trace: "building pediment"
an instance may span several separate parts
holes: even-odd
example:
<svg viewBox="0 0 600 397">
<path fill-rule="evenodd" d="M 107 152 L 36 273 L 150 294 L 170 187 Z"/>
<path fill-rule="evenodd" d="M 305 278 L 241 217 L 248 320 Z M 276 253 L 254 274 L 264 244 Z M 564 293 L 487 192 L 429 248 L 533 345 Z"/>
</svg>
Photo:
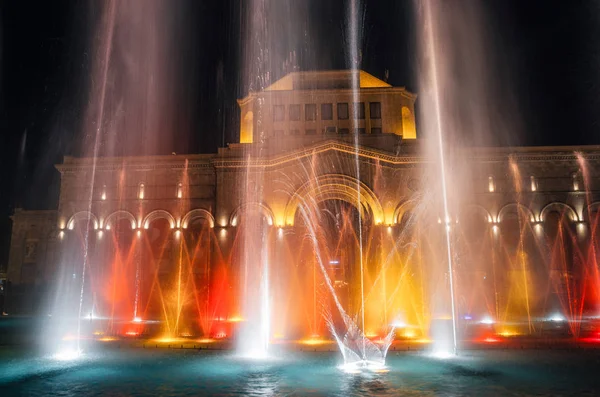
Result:
<svg viewBox="0 0 600 397">
<path fill-rule="evenodd" d="M 214 168 L 262 168 L 281 167 L 289 163 L 311 158 L 317 155 L 322 156 L 335 153 L 356 156 L 365 161 L 375 161 L 393 166 L 400 165 L 414 164 L 422 162 L 422 158 L 416 154 L 398 155 L 390 151 L 363 145 L 356 145 L 335 139 L 331 139 L 318 142 L 312 145 L 290 151 L 269 156 L 259 156 L 257 151 L 259 145 L 254 145 L 243 148 L 247 145 L 231 145 L 231 149 L 240 151 L 240 156 L 225 158 L 215 158 L 213 162 Z M 257 156 L 253 156 L 251 152 L 256 152 Z"/>
</svg>

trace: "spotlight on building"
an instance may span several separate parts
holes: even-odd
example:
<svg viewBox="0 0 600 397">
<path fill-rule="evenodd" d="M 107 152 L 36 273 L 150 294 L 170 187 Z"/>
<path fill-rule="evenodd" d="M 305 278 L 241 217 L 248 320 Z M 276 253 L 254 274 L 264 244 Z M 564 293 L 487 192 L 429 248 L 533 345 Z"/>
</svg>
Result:
<svg viewBox="0 0 600 397">
<path fill-rule="evenodd" d="M 79 349 L 73 348 L 66 348 L 56 353 L 53 357 L 55 360 L 62 361 L 72 361 L 77 359 L 81 357 L 82 353 L 83 352 Z"/>
<path fill-rule="evenodd" d="M 548 319 L 548 321 L 555 322 L 564 322 L 565 320 L 565 318 L 559 313 L 553 313 Z"/>
<path fill-rule="evenodd" d="M 490 325 L 494 324 L 494 320 L 489 315 L 485 315 L 480 322 L 482 324 Z"/>
</svg>

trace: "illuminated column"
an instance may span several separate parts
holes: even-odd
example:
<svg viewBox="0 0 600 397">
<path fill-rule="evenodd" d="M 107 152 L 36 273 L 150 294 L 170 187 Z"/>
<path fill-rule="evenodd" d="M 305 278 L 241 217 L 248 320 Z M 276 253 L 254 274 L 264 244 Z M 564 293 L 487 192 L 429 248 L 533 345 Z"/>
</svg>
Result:
<svg viewBox="0 0 600 397">
<path fill-rule="evenodd" d="M 494 294 L 494 311 L 495 309 L 494 318 L 496 321 L 499 317 L 500 309 L 500 298 L 498 290 L 499 289 L 499 285 L 498 275 L 500 270 L 501 260 L 500 231 L 500 227 L 499 223 L 490 220 L 491 225 L 492 243 L 492 271 Z"/>
<path fill-rule="evenodd" d="M 94 249 L 93 258 L 90 262 L 90 287 L 103 287 L 110 276 L 110 263 L 108 251 L 110 247 L 110 234 L 107 230 L 99 229 L 95 231 L 96 236 L 96 240 Z M 104 316 L 107 309 L 103 304 L 102 294 L 92 289 L 92 309 L 95 315 L 99 314 Z"/>
<path fill-rule="evenodd" d="M 143 228 L 139 228 L 135 231 L 133 239 L 134 249 L 133 259 L 135 266 L 135 271 L 134 286 L 133 286 L 135 295 L 134 298 L 134 303 L 132 317 L 133 322 L 139 322 L 142 320 L 140 311 L 142 296 L 142 285 L 143 271 L 142 266 L 143 258 L 144 236 Z"/>
<path fill-rule="evenodd" d="M 293 277 L 290 270 L 293 264 L 289 262 L 286 253 L 290 229 L 281 225 L 271 227 L 275 233 L 269 233 L 273 238 L 269 239 L 274 243 L 271 252 L 269 264 L 270 270 L 271 299 L 272 303 L 271 308 L 271 313 L 283 313 L 286 309 L 285 305 L 287 292 L 291 291 L 291 281 Z M 272 337 L 280 339 L 286 336 L 287 332 L 286 325 L 285 316 L 271 314 Z M 293 321 L 297 320 L 294 317 Z"/>
<path fill-rule="evenodd" d="M 591 228 L 587 222 L 582 220 L 575 222 L 575 230 L 577 241 L 577 246 L 579 250 L 582 254 L 582 262 L 580 266 L 584 267 L 588 266 L 590 253 L 593 252 L 590 248 L 590 244 L 594 244 L 591 237 Z"/>
</svg>

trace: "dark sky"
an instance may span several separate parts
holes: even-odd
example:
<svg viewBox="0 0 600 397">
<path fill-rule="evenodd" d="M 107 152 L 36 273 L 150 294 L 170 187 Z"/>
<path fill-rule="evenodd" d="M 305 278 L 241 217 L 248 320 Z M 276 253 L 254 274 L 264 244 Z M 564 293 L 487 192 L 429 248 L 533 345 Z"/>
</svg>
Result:
<svg viewBox="0 0 600 397">
<path fill-rule="evenodd" d="M 2 158 L 0 201 L 0 266 L 6 261 L 10 227 L 9 217 L 16 206 L 34 209 L 56 208 L 59 176 L 52 166 L 65 155 L 82 153 L 83 128 L 90 87 L 90 75 L 96 60 L 93 35 L 99 19 L 100 0 L 5 1 L 1 1 L 0 50 L 0 143 Z M 251 83 L 247 65 L 255 61 L 248 48 L 269 48 L 269 61 L 250 71 L 271 72 L 263 83 L 275 80 L 291 68 L 284 61 L 288 56 L 299 69 L 339 69 L 348 67 L 347 2 L 340 0 L 270 1 L 260 15 L 268 20 L 268 29 L 258 36 L 251 35 L 249 12 L 258 2 L 233 0 L 204 1 L 188 0 L 165 0 L 170 7 L 168 31 L 171 42 L 168 57 L 175 64 L 172 94 L 179 111 L 177 127 L 161 147 L 156 150 L 157 154 L 212 152 L 220 145 L 236 140 L 238 117 L 236 99 L 245 95 Z M 510 93 L 510 107 L 497 103 L 498 109 L 512 109 L 505 115 L 509 139 L 497 139 L 498 143 L 533 145 L 570 145 L 598 143 L 600 78 L 600 3 L 593 1 L 504 0 L 481 2 L 479 12 L 482 27 L 472 35 L 483 35 L 491 67 L 487 77 Z M 418 92 L 413 0 L 367 0 L 363 2 L 360 34 L 362 68 L 382 79 L 389 69 L 389 82 Z M 140 8 L 147 4 L 145 0 L 139 0 Z M 447 3 L 466 4 L 462 0 Z"/>
</svg>

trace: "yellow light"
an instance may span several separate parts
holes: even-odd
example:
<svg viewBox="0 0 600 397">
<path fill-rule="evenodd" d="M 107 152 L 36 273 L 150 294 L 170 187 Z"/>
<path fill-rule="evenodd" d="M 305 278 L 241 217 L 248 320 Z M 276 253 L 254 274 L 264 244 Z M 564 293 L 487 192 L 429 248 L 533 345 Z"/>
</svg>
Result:
<svg viewBox="0 0 600 397">
<path fill-rule="evenodd" d="M 406 339 L 407 338 L 411 339 L 416 337 L 416 334 L 414 330 L 408 329 L 406 329 L 403 335 Z"/>
<path fill-rule="evenodd" d="M 241 317 L 239 316 L 235 316 L 233 317 L 232 317 L 227 321 L 232 322 L 241 322 L 245 320 Z"/>
<path fill-rule="evenodd" d="M 180 341 L 184 340 L 182 338 L 178 338 L 167 336 L 163 337 L 157 338 L 153 340 L 154 342 L 163 343 L 171 343 Z"/>
<path fill-rule="evenodd" d="M 488 186 L 489 192 L 493 192 L 495 191 L 495 187 L 494 180 L 492 176 L 489 176 L 488 179 Z"/>
<path fill-rule="evenodd" d="M 116 338 L 112 337 L 103 337 L 97 340 L 100 340 L 98 341 L 105 342 L 109 342 L 117 340 Z"/>
<path fill-rule="evenodd" d="M 330 343 L 331 342 L 320 338 L 307 338 L 309 339 L 304 339 L 299 341 L 299 343 L 306 345 L 313 346 L 317 345 L 321 345 Z"/>
<path fill-rule="evenodd" d="M 203 338 L 198 340 L 199 343 L 213 343 L 214 341 L 214 339 L 207 338 Z"/>
</svg>

